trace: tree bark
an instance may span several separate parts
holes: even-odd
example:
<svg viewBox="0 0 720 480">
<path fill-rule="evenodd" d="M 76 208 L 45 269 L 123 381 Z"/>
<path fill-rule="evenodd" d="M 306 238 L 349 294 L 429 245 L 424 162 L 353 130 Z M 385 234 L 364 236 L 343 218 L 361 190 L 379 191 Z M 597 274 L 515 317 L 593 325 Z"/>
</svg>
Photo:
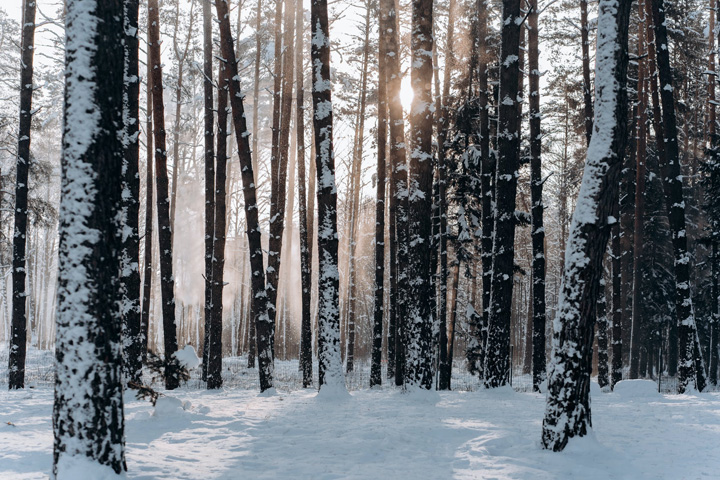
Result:
<svg viewBox="0 0 720 480">
<path fill-rule="evenodd" d="M 333 113 L 331 95 L 329 26 L 328 21 L 327 0 L 311 0 L 311 59 L 313 67 L 313 106 L 314 138 L 316 153 L 318 220 L 318 255 L 319 261 L 318 284 L 319 297 L 318 301 L 319 329 L 318 335 L 319 381 L 321 390 L 326 385 L 334 389 L 345 389 L 340 351 L 338 247 L 337 222 L 337 196 L 335 184 L 335 167 L 333 145 Z"/>
<path fill-rule="evenodd" d="M 120 286 L 124 298 L 122 308 L 124 327 L 124 344 L 126 364 L 126 374 L 129 381 L 139 381 L 142 374 L 142 362 L 144 337 L 141 325 L 140 297 L 139 248 L 139 234 L 138 230 L 139 216 L 139 100 L 140 80 L 138 68 L 138 27 L 139 0 L 128 0 L 125 5 L 125 78 L 124 107 L 123 114 L 125 127 L 123 172 L 123 195 L 122 214 L 126 228 L 122 238 L 122 267 L 120 279 Z"/>
<path fill-rule="evenodd" d="M 601 0 L 599 5 L 594 129 L 571 227 L 561 288 L 561 295 L 553 335 L 553 354 L 549 370 L 547 404 L 543 423 L 542 442 L 544 448 L 556 451 L 562 451 L 571 437 L 586 435 L 592 424 L 589 398 L 594 317 L 603 258 L 610 231 L 609 217 L 612 216 L 627 139 L 626 80 L 628 58 L 627 51 L 627 38 L 631 0 Z"/>
<path fill-rule="evenodd" d="M 149 46 L 152 67 L 153 105 L 156 183 L 157 195 L 157 206 L 160 258 L 161 287 L 164 345 L 166 362 L 170 362 L 177 349 L 177 329 L 175 319 L 175 305 L 172 244 L 172 229 L 170 221 L 167 164 L 166 135 L 164 124 L 164 111 L 162 69 L 162 63 L 160 51 L 159 13 L 157 0 L 148 0 L 149 38 L 151 42 Z M 167 390 L 173 390 L 179 386 L 179 380 L 176 376 L 171 374 L 168 367 L 165 376 L 165 385 Z"/>
<path fill-rule="evenodd" d="M 533 317 L 532 328 L 533 390 L 537 392 L 545 378 L 546 364 L 545 339 L 546 315 L 545 288 L 545 232 L 543 224 L 544 205 L 543 200 L 543 184 L 541 163 L 542 143 L 540 100 L 539 42 L 538 7 L 537 0 L 530 0 L 530 12 L 528 16 L 528 48 L 530 128 L 531 197 L 531 236 L 533 257 L 532 264 L 532 293 Z"/>
<path fill-rule="evenodd" d="M 153 185 L 154 181 L 153 166 L 153 129 L 152 118 L 153 114 L 152 107 L 152 64 L 148 50 L 146 81 L 147 98 L 146 103 L 146 110 L 147 114 L 146 121 L 146 196 L 145 213 L 143 279 L 141 315 L 141 330 L 143 337 L 143 342 L 141 346 L 142 362 L 145 363 L 148 348 L 149 332 L 150 300 L 152 288 L 152 276 L 153 212 Z M 151 43 L 148 34 L 148 44 Z"/>
<path fill-rule="evenodd" d="M 220 22 L 220 34 L 221 56 L 225 61 L 228 69 L 230 102 L 232 110 L 232 118 L 237 144 L 242 176 L 246 223 L 251 269 L 252 294 L 254 301 L 252 306 L 256 330 L 260 385 L 261 392 L 273 388 L 273 374 L 274 368 L 272 352 L 272 323 L 268 315 L 267 294 L 265 288 L 265 279 L 260 231 L 259 226 L 255 183 L 249 140 L 249 134 L 244 113 L 243 98 L 240 89 L 240 81 L 229 20 L 227 0 L 217 0 L 216 4 L 217 16 Z"/>
<path fill-rule="evenodd" d="M 210 0 L 203 0 L 203 71 L 204 79 L 203 83 L 204 103 L 204 132 L 205 192 L 205 274 L 204 335 L 202 377 L 205 382 L 208 374 L 210 333 L 213 307 L 212 297 L 213 285 L 213 251 L 215 228 L 215 160 L 214 111 L 213 76 L 212 13 Z"/>
<path fill-rule="evenodd" d="M 685 209 L 683 196 L 674 102 L 672 73 L 670 64 L 664 6 L 663 0 L 656 0 L 652 2 L 653 17 L 656 45 L 661 46 L 656 50 L 662 108 L 663 137 L 666 158 L 661 159 L 661 171 L 665 192 L 665 197 L 672 237 L 675 261 L 676 307 L 679 348 L 678 387 L 679 393 L 684 393 L 690 381 L 694 379 L 696 390 L 701 391 L 706 387 L 706 379 L 700 351 L 695 347 L 697 334 L 690 289 L 690 273 L 689 266 L 690 258 L 687 248 Z"/>
<path fill-rule="evenodd" d="M 56 320 L 56 369 L 53 417 L 54 442 L 52 478 L 69 478 L 74 456 L 99 466 L 108 476 L 125 471 L 122 368 L 122 318 L 120 313 L 119 262 L 123 226 L 117 220 L 121 209 L 122 187 L 120 182 L 123 159 L 122 133 L 124 50 L 120 48 L 124 35 L 123 3 L 68 0 L 66 4 L 65 27 L 66 37 L 65 90 L 59 235 L 60 241 L 58 264 L 58 308 Z"/>
<path fill-rule="evenodd" d="M 583 93 L 584 109 L 584 121 L 586 142 L 589 146 L 592 135 L 593 123 L 593 105 L 592 100 L 590 62 L 589 47 L 589 34 L 588 11 L 588 0 L 580 0 L 581 18 L 581 23 L 580 28 L 581 32 L 582 54 Z"/>
<path fill-rule="evenodd" d="M 30 147 L 32 117 L 33 65 L 36 0 L 24 0 L 22 30 L 20 104 L 16 174 L 15 203 L 14 208 L 13 263 L 12 277 L 13 289 L 12 314 L 8 371 L 8 380 L 9 390 L 24 388 L 25 376 L 25 361 L 27 344 L 26 291 L 26 256 L 28 204 L 28 174 L 31 161 Z"/>
<path fill-rule="evenodd" d="M 517 171 L 519 167 L 520 146 L 517 116 L 518 112 L 517 100 L 518 96 L 519 58 L 520 0 L 503 0 L 503 18 L 512 20 L 503 24 L 502 32 L 498 130 L 498 157 L 495 181 L 494 234 L 492 254 L 491 294 L 488 321 L 488 333 L 484 383 L 487 389 L 507 384 L 510 364 L 510 323 L 514 269 L 515 212 L 517 184 Z"/>
</svg>

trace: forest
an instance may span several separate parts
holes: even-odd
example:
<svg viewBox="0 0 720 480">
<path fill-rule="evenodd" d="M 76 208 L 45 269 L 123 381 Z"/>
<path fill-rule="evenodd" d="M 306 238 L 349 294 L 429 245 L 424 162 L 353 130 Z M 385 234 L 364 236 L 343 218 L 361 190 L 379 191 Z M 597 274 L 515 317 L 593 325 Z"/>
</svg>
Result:
<svg viewBox="0 0 720 480">
<path fill-rule="evenodd" d="M 698 478 L 717 475 L 711 447 L 719 440 L 720 138 L 716 96 L 720 0 L 20 0 L 0 7 L 0 387 L 0 444 L 16 445 L 0 455 L 0 477 L 73 479 L 154 478 Z"/>
</svg>

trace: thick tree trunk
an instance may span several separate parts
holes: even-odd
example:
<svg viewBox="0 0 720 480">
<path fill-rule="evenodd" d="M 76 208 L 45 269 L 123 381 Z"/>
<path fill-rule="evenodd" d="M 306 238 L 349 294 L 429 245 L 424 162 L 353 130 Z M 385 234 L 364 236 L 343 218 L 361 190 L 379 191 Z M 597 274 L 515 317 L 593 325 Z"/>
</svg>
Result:
<svg viewBox="0 0 720 480">
<path fill-rule="evenodd" d="M 613 212 L 627 138 L 627 92 L 625 88 L 628 61 L 627 48 L 628 26 L 631 0 L 602 0 L 599 4 L 594 131 L 588 153 L 569 237 L 560 298 L 553 336 L 553 354 L 549 370 L 547 405 L 543 423 L 542 442 L 544 448 L 556 451 L 562 451 L 571 437 L 586 435 L 592 424 L 589 397 L 594 319 L 602 262 L 610 232 L 609 218 Z"/>
<path fill-rule="evenodd" d="M 157 0 L 148 0 L 149 38 L 151 42 L 149 46 L 153 76 L 152 83 L 154 130 L 156 186 L 157 192 L 157 208 L 160 258 L 161 288 L 165 358 L 166 362 L 170 362 L 177 349 L 177 331 L 175 319 L 175 305 L 172 244 L 172 229 L 170 221 L 167 164 L 166 133 L 164 125 L 164 111 L 162 69 L 162 63 L 160 51 L 160 24 Z M 170 374 L 168 368 L 165 375 L 165 385 L 168 390 L 177 388 L 180 380 L 174 375 Z"/>
<path fill-rule="evenodd" d="M 335 184 L 335 168 L 333 144 L 333 114 L 331 94 L 329 25 L 328 21 L 327 0 L 312 0 L 311 7 L 311 57 L 313 68 L 313 86 L 312 90 L 313 108 L 314 138 L 316 153 L 318 218 L 318 255 L 319 261 L 318 284 L 319 297 L 318 301 L 319 329 L 318 335 L 319 381 L 321 390 L 326 385 L 334 389 L 345 389 L 340 351 L 338 247 L 337 224 L 337 196 Z"/>
<path fill-rule="evenodd" d="M 498 159 L 495 180 L 494 236 L 492 251 L 491 295 L 488 322 L 488 333 L 484 383 L 488 389 L 507 384 L 510 364 L 510 323 L 514 270 L 515 211 L 517 184 L 517 171 L 519 167 L 520 146 L 517 116 L 518 112 L 517 100 L 518 96 L 519 56 L 520 0 L 503 0 L 503 18 L 513 19 L 503 24 L 502 32 L 498 132 Z"/>
<path fill-rule="evenodd" d="M 212 6 L 209 0 L 203 0 L 203 71 L 204 79 L 203 83 L 204 103 L 204 132 L 205 192 L 205 275 L 204 336 L 202 376 L 203 380 L 207 381 L 209 358 L 210 329 L 213 309 L 212 297 L 213 283 L 213 251 L 215 227 L 215 166 L 214 105 L 212 55 L 213 57 L 212 32 Z"/>
<path fill-rule="evenodd" d="M 58 309 L 56 320 L 56 369 L 53 417 L 54 442 L 52 478 L 69 478 L 75 469 L 73 458 L 97 465 L 108 476 L 125 471 L 122 366 L 122 318 L 120 313 L 119 264 L 123 226 L 117 221 L 121 208 L 122 186 L 120 182 L 123 159 L 122 131 L 124 56 L 122 47 L 124 19 L 122 2 L 98 2 L 83 0 L 67 0 L 66 5 L 65 27 L 66 37 L 66 88 L 65 93 L 59 234 Z"/>
<path fill-rule="evenodd" d="M 530 142 L 531 184 L 531 209 L 532 223 L 531 232 L 533 259 L 532 264 L 532 302 L 533 319 L 532 326 L 533 390 L 538 391 L 545 377 L 546 366 L 545 339 L 546 315 L 545 288 L 545 233 L 543 223 L 544 206 L 543 201 L 543 184 L 541 164 L 542 143 L 540 100 L 539 42 L 538 7 L 537 0 L 530 0 L 530 6 L 531 10 L 528 17 L 528 58 L 529 76 Z"/>
<path fill-rule="evenodd" d="M 249 140 L 249 134 L 244 113 L 243 98 L 240 88 L 240 81 L 229 20 L 227 0 L 218 0 L 216 4 L 217 16 L 220 21 L 220 35 L 221 55 L 228 69 L 230 103 L 232 110 L 232 117 L 242 176 L 246 223 L 251 270 L 252 295 L 254 299 L 252 307 L 256 331 L 259 366 L 260 390 L 264 391 L 273 387 L 273 376 L 274 368 L 271 343 L 272 337 L 272 325 L 268 313 L 260 229 L 259 225 L 255 183 Z"/>
<path fill-rule="evenodd" d="M 378 97 L 377 142 L 376 197 L 375 228 L 375 250 L 374 307 L 371 362 L 370 387 L 382 385 L 382 348 L 385 278 L 385 209 L 386 169 L 388 126 L 387 77 L 387 37 L 382 34 L 382 26 L 388 15 L 388 2 L 380 2 L 380 29 L 378 41 L 378 82 L 377 93 Z"/>
<path fill-rule="evenodd" d="M 23 11 L 21 61 L 20 110 L 19 121 L 14 215 L 13 260 L 12 280 L 13 286 L 12 317 L 8 371 L 8 384 L 10 389 L 24 388 L 25 372 L 25 361 L 27 344 L 26 291 L 26 246 L 28 207 L 28 174 L 31 161 L 30 148 L 32 116 L 34 34 L 35 24 L 36 0 L 23 0 Z"/>
<path fill-rule="evenodd" d="M 227 164 L 228 110 L 228 69 L 222 60 L 218 68 L 218 117 L 216 162 L 214 188 L 214 229 L 212 251 L 212 269 L 211 276 L 212 282 L 210 327 L 208 332 L 210 337 L 209 345 L 207 379 L 207 389 L 216 389 L 222 387 L 222 337 L 223 299 L 226 229 L 226 198 Z"/>
<path fill-rule="evenodd" d="M 678 389 L 679 393 L 684 393 L 690 381 L 694 379 L 696 390 L 701 391 L 706 387 L 706 379 L 700 351 L 696 347 L 697 334 L 690 288 L 690 258 L 687 248 L 685 209 L 683 196 L 674 102 L 672 72 L 670 64 L 664 6 L 663 0 L 653 0 L 652 5 L 654 28 L 656 44 L 661 46 L 656 49 L 662 107 L 663 139 L 666 158 L 661 159 L 661 171 L 665 192 L 665 197 L 672 236 L 675 261 L 676 304 L 679 350 Z"/>
<path fill-rule="evenodd" d="M 597 336 L 598 354 L 598 384 L 602 389 L 609 384 L 608 342 L 608 321 L 605 282 L 601 276 L 596 307 Z"/>
<path fill-rule="evenodd" d="M 122 214 L 126 228 L 122 238 L 122 267 L 120 281 L 123 298 L 122 308 L 124 327 L 124 342 L 127 381 L 140 381 L 142 373 L 143 345 L 145 341 L 141 325 L 140 298 L 139 245 L 138 225 L 139 221 L 139 195 L 140 191 L 139 168 L 139 100 L 140 80 L 138 68 L 138 24 L 139 0 L 128 0 L 125 5 L 125 86 L 123 115 L 125 128 L 123 172 L 123 195 Z"/>
</svg>

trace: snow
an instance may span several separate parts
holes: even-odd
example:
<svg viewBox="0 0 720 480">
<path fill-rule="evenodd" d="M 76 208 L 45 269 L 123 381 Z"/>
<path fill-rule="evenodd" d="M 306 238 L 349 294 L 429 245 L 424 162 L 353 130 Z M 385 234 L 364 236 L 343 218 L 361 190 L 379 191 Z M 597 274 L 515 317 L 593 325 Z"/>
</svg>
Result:
<svg viewBox="0 0 720 480">
<path fill-rule="evenodd" d="M 618 396 L 625 400 L 633 400 L 637 399 L 654 400 L 659 397 L 657 383 L 647 380 L 624 380 L 617 383 L 614 388 L 613 394 Z"/>
<path fill-rule="evenodd" d="M 159 416 L 149 402 L 136 400 L 131 392 L 125 395 L 128 478 L 148 480 L 251 479 L 410 479 L 414 478 L 461 479 L 605 480 L 610 478 L 644 480 L 716 478 L 718 463 L 716 447 L 720 441 L 720 392 L 685 395 L 646 395 L 601 394 L 591 386 L 594 430 L 586 437 L 573 439 L 562 454 L 541 449 L 539 442 L 545 395 L 514 392 L 510 387 L 474 392 L 402 392 L 390 387 L 346 393 L 342 402 L 310 389 L 259 397 L 257 390 L 233 389 L 214 391 L 179 389 L 158 401 L 176 405 Z M 23 391 L 0 391 L 0 478 L 18 480 L 47 479 L 52 463 L 52 387 L 40 387 Z M 94 471 L 78 457 L 64 457 L 62 461 L 74 473 L 73 480 L 118 478 Z M 631 390 L 643 390 L 639 383 L 627 382 Z"/>
<path fill-rule="evenodd" d="M 88 457 L 80 456 L 66 456 L 61 457 L 58 464 L 57 480 L 113 480 L 126 478 L 125 476 L 116 474 L 110 467 L 101 465 L 94 461 L 91 461 Z"/>
<path fill-rule="evenodd" d="M 181 350 L 179 350 L 173 354 L 177 359 L 181 365 L 190 370 L 196 368 L 200 365 L 201 361 L 198 357 L 194 348 L 192 345 L 187 345 Z"/>
</svg>

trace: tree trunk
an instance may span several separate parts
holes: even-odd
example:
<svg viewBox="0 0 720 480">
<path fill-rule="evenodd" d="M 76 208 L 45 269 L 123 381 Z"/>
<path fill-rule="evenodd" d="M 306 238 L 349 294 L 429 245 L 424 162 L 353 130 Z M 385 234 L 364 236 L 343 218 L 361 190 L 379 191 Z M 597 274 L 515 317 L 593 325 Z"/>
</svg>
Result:
<svg viewBox="0 0 720 480">
<path fill-rule="evenodd" d="M 503 0 L 503 18 L 517 19 L 504 24 L 502 30 L 498 132 L 498 160 L 495 180 L 494 237 L 492 251 L 491 295 L 488 322 L 487 356 L 485 362 L 485 374 L 484 383 L 487 388 L 499 387 L 507 383 L 510 363 L 510 323 L 514 268 L 515 211 L 517 184 L 517 171 L 519 167 L 519 136 L 517 116 L 518 112 L 517 100 L 518 96 L 520 12 L 520 0 Z"/>
<path fill-rule="evenodd" d="M 210 339 L 208 343 L 209 348 L 207 378 L 207 389 L 216 389 L 222 387 L 222 342 L 223 298 L 226 234 L 226 196 L 228 117 L 228 69 L 222 60 L 218 68 L 218 117 L 216 162 L 214 188 L 214 229 L 212 251 L 212 289 L 210 325 L 209 333 Z"/>
<path fill-rule="evenodd" d="M 445 155 L 447 136 L 449 125 L 449 108 L 447 104 L 449 100 L 451 74 L 454 66 L 453 44 L 456 1 L 451 0 L 449 4 L 448 23 L 448 29 L 446 34 L 445 63 L 442 93 L 439 110 L 437 159 L 438 163 L 438 183 L 439 247 L 440 267 L 437 311 L 439 332 L 438 390 L 449 390 L 451 381 L 452 359 L 448 356 L 447 311 L 447 284 L 448 278 L 447 243 L 447 169 Z M 431 274 L 435 274 L 435 262 L 431 262 Z"/>
<path fill-rule="evenodd" d="M 153 216 L 153 187 L 154 179 L 152 158 L 154 150 L 153 145 L 152 104 L 152 70 L 149 50 L 148 53 L 146 79 L 146 88 L 147 92 L 146 109 L 147 114 L 146 121 L 146 195 L 145 214 L 143 284 L 142 291 L 141 322 L 142 343 L 141 348 L 142 362 L 145 363 L 148 348 L 149 330 L 150 300 L 152 288 L 152 272 Z M 151 43 L 148 34 L 148 44 Z"/>
<path fill-rule="evenodd" d="M 148 0 L 149 34 L 151 43 L 149 47 L 153 72 L 152 84 L 155 156 L 155 162 L 160 260 L 164 347 L 165 351 L 165 361 L 170 362 L 177 349 L 177 331 L 175 319 L 175 306 L 172 243 L 172 228 L 170 222 L 167 165 L 166 134 L 164 123 L 164 113 L 162 67 L 160 48 L 159 16 L 157 0 Z M 179 384 L 179 378 L 169 373 L 171 369 L 167 368 L 165 376 L 165 385 L 168 390 L 176 389 Z"/>
<path fill-rule="evenodd" d="M 139 235 L 138 231 L 139 211 L 139 100 L 140 80 L 138 68 L 138 24 L 139 0 L 127 0 L 125 7 L 125 64 L 124 121 L 125 128 L 123 172 L 123 197 L 122 214 L 127 231 L 122 238 L 122 267 L 120 281 L 123 297 L 124 344 L 126 364 L 126 374 L 129 381 L 140 381 L 142 373 L 142 347 L 144 340 L 141 324 L 140 312 Z"/>
<path fill-rule="evenodd" d="M 385 204 L 387 143 L 388 129 L 387 74 L 387 36 L 382 34 L 382 26 L 388 15 L 388 2 L 379 2 L 380 29 L 378 41 L 378 80 L 377 93 L 378 97 L 377 142 L 376 196 L 375 247 L 374 309 L 371 360 L 370 387 L 382 385 L 382 339 L 383 333 L 385 257 Z"/>
<path fill-rule="evenodd" d="M 316 153 L 318 218 L 318 256 L 319 260 L 318 287 L 319 296 L 318 303 L 319 326 L 318 339 L 319 373 L 320 390 L 325 385 L 334 389 L 345 389 L 340 352 L 338 247 L 337 224 L 337 196 L 335 184 L 335 167 L 333 145 L 333 115 L 331 95 L 329 26 L 328 21 L 327 0 L 312 0 L 311 5 L 311 57 L 313 68 L 313 85 L 312 92 L 313 106 L 314 138 Z"/>
<path fill-rule="evenodd" d="M 240 86 L 240 81 L 229 20 L 227 0 L 216 1 L 217 16 L 220 21 L 220 34 L 221 56 L 225 61 L 228 69 L 230 102 L 232 110 L 232 118 L 237 144 L 242 176 L 246 223 L 251 270 L 252 294 L 253 298 L 252 307 L 256 329 L 260 385 L 261 392 L 273 388 L 273 375 L 274 367 L 272 353 L 272 323 L 268 315 L 267 294 L 265 290 L 265 276 L 263 266 L 263 258 L 256 197 L 256 189 L 249 140 L 249 132 L 247 128 Z"/>
<path fill-rule="evenodd" d="M 24 0 L 22 31 L 20 105 L 16 175 L 15 202 L 14 209 L 13 262 L 12 278 L 13 288 L 12 315 L 8 371 L 8 381 L 9 389 L 17 389 L 24 388 L 25 372 L 25 362 L 27 343 L 26 292 L 26 246 L 28 207 L 28 174 L 31 161 L 30 148 L 32 116 L 34 34 L 35 26 L 36 0 Z"/>
<path fill-rule="evenodd" d="M 206 382 L 208 373 L 210 332 L 213 307 L 212 299 L 213 283 L 213 251 L 215 227 L 215 166 L 214 105 L 212 55 L 213 57 L 212 32 L 212 6 L 209 0 L 203 0 L 203 71 L 204 79 L 203 83 L 204 101 L 204 133 L 205 189 L 205 279 L 204 334 L 202 373 L 202 379 Z"/>
<path fill-rule="evenodd" d="M 608 326 L 607 307 L 605 287 L 605 282 L 601 276 L 598 294 L 598 299 L 596 305 L 597 336 L 598 354 L 598 384 L 602 389 L 609 384 L 608 343 Z"/>
<path fill-rule="evenodd" d="M 537 0 L 530 0 L 528 43 L 529 48 L 528 55 L 529 79 L 530 143 L 532 223 L 531 232 L 533 258 L 532 263 L 533 327 L 532 325 L 533 365 L 533 390 L 537 392 L 545 376 L 546 365 L 545 344 L 546 310 L 545 295 L 545 254 L 544 250 L 545 234 L 543 223 L 544 206 L 543 201 L 543 183 L 541 165 L 542 140 L 541 123 L 540 98 L 539 43 L 538 9 Z"/>
<path fill-rule="evenodd" d="M 98 2 L 82 0 L 67 0 L 66 5 L 66 70 L 59 233 L 60 239 L 58 266 L 58 310 L 56 320 L 56 369 L 53 417 L 54 442 L 52 478 L 70 478 L 74 457 L 97 465 L 108 477 L 125 471 L 122 366 L 122 318 L 120 313 L 119 264 L 123 225 L 117 221 L 121 209 L 123 148 L 122 144 L 124 53 L 122 46 L 124 34 L 123 4 L 119 2 Z"/>
<path fill-rule="evenodd" d="M 672 74 L 669 57 L 667 33 L 663 0 L 651 1 L 656 42 L 661 47 L 656 49 L 662 107 L 663 138 L 666 157 L 661 159 L 661 170 L 665 192 L 665 197 L 672 236 L 675 261 L 676 306 L 679 348 L 678 393 L 684 393 L 690 381 L 694 380 L 697 391 L 702 391 L 706 385 L 706 378 L 699 349 L 695 352 L 697 334 L 690 289 L 689 254 L 687 250 L 687 243 L 685 213 L 685 205 L 683 197 L 674 102 Z"/>
<path fill-rule="evenodd" d="M 303 56 L 304 52 L 303 41 L 303 4 L 298 1 L 296 6 L 295 45 L 296 64 L 295 68 L 296 82 L 296 118 L 297 140 L 298 183 L 299 227 L 301 262 L 302 309 L 301 328 L 301 357 L 300 362 L 303 375 L 303 389 L 311 386 L 313 381 L 312 348 L 311 296 L 312 290 L 312 258 L 310 254 L 308 229 L 312 230 L 312 225 L 308 223 L 305 159 L 305 132 L 304 81 Z"/>
<path fill-rule="evenodd" d="M 580 28 L 581 32 L 582 54 L 583 93 L 584 109 L 584 120 L 586 143 L 589 146 L 592 135 L 593 123 L 593 108 L 592 99 L 591 80 L 589 46 L 589 34 L 588 11 L 588 0 L 580 0 L 581 18 L 581 23 Z"/>
<path fill-rule="evenodd" d="M 627 37 L 631 0 L 601 0 L 599 6 L 596 72 L 596 88 L 594 130 L 585 165 L 582 183 L 573 215 L 561 288 L 561 295 L 553 335 L 553 354 L 549 370 L 547 404 L 543 423 L 542 442 L 544 448 L 556 451 L 562 451 L 571 437 L 586 435 L 592 424 L 589 398 L 594 315 L 599 285 L 598 276 L 602 274 L 602 261 L 610 232 L 609 217 L 612 216 L 627 138 L 627 92 L 625 88 L 628 58 L 627 51 Z"/>
</svg>

